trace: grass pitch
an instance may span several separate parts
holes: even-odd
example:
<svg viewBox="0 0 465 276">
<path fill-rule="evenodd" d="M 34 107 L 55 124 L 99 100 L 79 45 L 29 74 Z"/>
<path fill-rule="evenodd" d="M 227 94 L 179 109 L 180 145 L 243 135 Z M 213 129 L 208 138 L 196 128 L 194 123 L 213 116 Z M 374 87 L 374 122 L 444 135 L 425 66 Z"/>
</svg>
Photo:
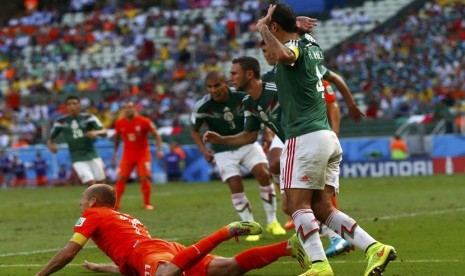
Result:
<svg viewBox="0 0 465 276">
<path fill-rule="evenodd" d="M 363 179 L 341 179 L 340 208 L 352 217 L 376 239 L 396 247 L 398 259 L 389 265 L 384 275 L 465 275 L 465 186 L 465 175 L 427 177 Z M 73 226 L 80 214 L 79 203 L 84 187 L 55 188 L 16 190 L 0 190 L 0 275 L 33 275 L 67 242 L 73 233 Z M 128 185 L 123 199 L 121 211 L 135 216 L 149 228 L 152 236 L 176 241 L 188 245 L 225 224 L 239 219 L 232 206 L 228 187 L 218 182 L 192 184 L 174 183 L 153 186 L 154 211 L 143 211 L 140 189 L 138 184 Z M 366 265 L 364 252 L 357 251 L 330 259 L 335 275 L 362 275 Z M 94 275 L 81 267 L 82 261 L 109 262 L 108 258 L 90 242 L 70 264 L 55 275 Z M 286 237 L 274 237 L 265 233 L 260 241 L 255 243 L 229 241 L 218 247 L 213 253 L 225 256 L 233 256 L 243 250 L 255 245 L 265 245 L 291 237 L 290 231 Z M 282 258 L 275 263 L 260 270 L 251 271 L 246 275 L 297 275 L 303 272 L 294 259 Z M 267 221 L 258 194 L 258 184 L 252 180 L 245 180 L 246 191 L 254 212 L 256 220 L 265 226 Z M 287 217 L 279 211 L 279 219 L 283 224 Z"/>
</svg>

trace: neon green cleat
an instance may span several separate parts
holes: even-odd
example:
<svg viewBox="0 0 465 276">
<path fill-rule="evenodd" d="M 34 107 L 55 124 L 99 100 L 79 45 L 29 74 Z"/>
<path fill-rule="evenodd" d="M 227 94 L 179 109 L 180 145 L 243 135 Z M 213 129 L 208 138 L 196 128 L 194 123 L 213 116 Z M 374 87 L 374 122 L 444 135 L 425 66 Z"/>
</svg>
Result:
<svg viewBox="0 0 465 276">
<path fill-rule="evenodd" d="M 248 235 L 245 239 L 246 241 L 251 242 L 259 241 L 261 236 L 259 235 Z"/>
<path fill-rule="evenodd" d="M 295 234 L 288 240 L 288 244 L 291 246 L 292 250 L 292 257 L 297 259 L 297 260 L 302 268 L 307 268 L 311 267 L 311 261 L 308 257 L 299 240 L 296 234 Z"/>
<path fill-rule="evenodd" d="M 236 238 L 236 241 L 238 236 L 243 236 L 247 235 L 247 238 L 253 236 L 260 236 L 258 235 L 262 233 L 262 227 L 257 222 L 251 221 L 236 221 L 238 222 L 233 222 L 228 225 L 229 232 L 231 236 Z"/>
<path fill-rule="evenodd" d="M 367 252 L 368 264 L 364 275 L 367 276 L 382 275 L 385 269 L 389 262 L 395 260 L 397 256 L 394 247 L 377 242 L 374 245 L 370 246 Z"/>
<path fill-rule="evenodd" d="M 274 235 L 285 235 L 286 233 L 285 228 L 284 230 L 278 221 L 276 221 L 267 225 L 266 230 L 268 232 Z"/>
<path fill-rule="evenodd" d="M 304 273 L 299 276 L 334 276 L 333 270 L 332 269 L 327 259 L 326 260 L 319 262 L 314 263 L 311 265 L 311 269 Z"/>
</svg>

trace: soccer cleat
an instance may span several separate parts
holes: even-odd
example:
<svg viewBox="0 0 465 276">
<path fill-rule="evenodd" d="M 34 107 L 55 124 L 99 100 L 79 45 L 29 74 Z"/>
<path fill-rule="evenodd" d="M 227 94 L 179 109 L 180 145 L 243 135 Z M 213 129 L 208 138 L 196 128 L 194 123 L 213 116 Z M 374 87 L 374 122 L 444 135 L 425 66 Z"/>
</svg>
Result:
<svg viewBox="0 0 465 276">
<path fill-rule="evenodd" d="M 338 238 L 331 238 L 329 247 L 326 251 L 325 253 L 327 257 L 331 257 L 336 256 L 345 252 L 349 252 L 350 250 L 354 250 L 354 245 L 353 245 L 347 241 L 341 238 L 337 237 Z"/>
<path fill-rule="evenodd" d="M 147 210 L 154 210 L 154 206 L 149 204 L 145 204 L 147 205 L 144 205 L 144 209 Z"/>
<path fill-rule="evenodd" d="M 323 261 L 319 262 L 316 262 L 311 265 L 311 269 L 300 275 L 301 276 L 333 276 L 334 274 L 332 269 L 327 259 Z"/>
<path fill-rule="evenodd" d="M 260 235 L 248 235 L 245 239 L 246 241 L 251 242 L 259 241 L 260 239 Z"/>
<path fill-rule="evenodd" d="M 236 222 L 231 223 L 227 226 L 231 237 L 235 237 L 236 241 L 238 237 L 238 236 L 242 236 L 247 235 L 246 239 L 247 241 L 249 237 L 258 237 L 257 241 L 259 240 L 260 236 L 258 235 L 262 233 L 262 227 L 257 222 L 251 221 L 240 221 Z"/>
<path fill-rule="evenodd" d="M 286 222 L 284 226 L 285 231 L 286 230 L 290 230 L 295 228 L 295 227 L 292 217 L 289 217 L 289 218 Z"/>
<path fill-rule="evenodd" d="M 367 252 L 368 264 L 364 274 L 366 276 L 382 275 L 385 269 L 389 262 L 395 260 L 397 256 L 394 247 L 377 242 L 368 248 Z"/>
<path fill-rule="evenodd" d="M 268 232 L 274 235 L 285 235 L 286 233 L 286 232 L 282 227 L 279 222 L 275 221 L 267 225 L 266 230 Z"/>
<path fill-rule="evenodd" d="M 294 234 L 288 241 L 289 245 L 291 246 L 292 252 L 292 257 L 297 259 L 297 260 L 302 268 L 306 268 L 311 267 L 311 262 L 301 244 L 296 234 Z"/>
</svg>

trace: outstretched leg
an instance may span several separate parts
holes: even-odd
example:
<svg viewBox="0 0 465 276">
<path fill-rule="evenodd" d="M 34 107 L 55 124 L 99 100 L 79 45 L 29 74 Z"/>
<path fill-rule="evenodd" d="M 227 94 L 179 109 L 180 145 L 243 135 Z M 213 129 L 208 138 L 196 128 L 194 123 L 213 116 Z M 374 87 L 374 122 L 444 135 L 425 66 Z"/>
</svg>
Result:
<svg viewBox="0 0 465 276">
<path fill-rule="evenodd" d="M 177 267 L 180 271 L 184 271 L 190 268 L 196 264 L 201 260 L 218 245 L 222 242 L 228 240 L 232 237 L 242 236 L 251 234 L 256 235 L 260 234 L 262 230 L 261 226 L 257 223 L 252 221 L 243 221 L 241 222 L 234 222 L 220 229 L 193 245 L 188 247 L 176 254 L 171 263 Z M 171 275 L 170 273 L 165 275 Z"/>
</svg>

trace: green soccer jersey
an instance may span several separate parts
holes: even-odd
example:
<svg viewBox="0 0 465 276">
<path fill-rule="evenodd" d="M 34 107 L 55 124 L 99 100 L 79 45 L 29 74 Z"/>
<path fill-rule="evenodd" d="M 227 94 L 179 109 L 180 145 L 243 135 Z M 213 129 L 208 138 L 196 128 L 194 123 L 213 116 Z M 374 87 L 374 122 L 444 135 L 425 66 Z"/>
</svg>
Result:
<svg viewBox="0 0 465 276">
<path fill-rule="evenodd" d="M 271 70 L 267 72 L 262 75 L 261 80 L 265 82 L 275 82 L 275 71 L 276 67 L 272 67 L 274 68 L 272 69 Z"/>
<path fill-rule="evenodd" d="M 281 125 L 281 109 L 279 104 L 277 91 L 275 83 L 269 83 L 263 82 L 263 88 L 262 93 L 258 99 L 254 100 L 251 96 L 247 95 L 244 99 L 245 131 L 252 131 L 259 130 L 262 123 L 269 128 L 283 141 L 285 140 L 284 131 Z"/>
<path fill-rule="evenodd" d="M 229 91 L 229 98 L 227 102 L 222 103 L 212 100 L 209 94 L 206 95 L 195 103 L 191 117 L 191 124 L 195 129 L 199 130 L 203 123 L 207 124 L 209 130 L 214 131 L 224 136 L 233 135 L 240 133 L 244 130 L 244 119 L 243 100 L 246 94 L 242 92 L 233 92 Z M 212 144 L 212 148 L 216 153 L 238 149 L 240 147 L 234 146 Z"/>
<path fill-rule="evenodd" d="M 324 96 L 323 76 L 327 74 L 326 69 L 322 66 L 323 56 L 323 52 L 313 39 L 305 43 L 299 40 L 291 40 L 285 44 L 297 57 L 295 61 L 292 65 L 285 65 L 278 62 L 276 73 L 276 83 L 278 90 L 278 96 L 282 112 L 282 125 L 287 139 L 303 135 L 312 132 L 320 130 L 331 130 L 327 118 Z"/>
<path fill-rule="evenodd" d="M 54 139 L 61 133 L 63 133 L 66 143 L 67 141 L 72 162 L 87 161 L 97 157 L 99 157 L 93 145 L 94 139 L 88 138 L 85 135 L 86 132 L 93 130 L 99 130 L 103 128 L 101 123 L 95 115 L 82 113 L 75 117 L 71 117 L 67 115 L 59 118 L 55 122 L 51 131 L 51 138 Z"/>
</svg>

